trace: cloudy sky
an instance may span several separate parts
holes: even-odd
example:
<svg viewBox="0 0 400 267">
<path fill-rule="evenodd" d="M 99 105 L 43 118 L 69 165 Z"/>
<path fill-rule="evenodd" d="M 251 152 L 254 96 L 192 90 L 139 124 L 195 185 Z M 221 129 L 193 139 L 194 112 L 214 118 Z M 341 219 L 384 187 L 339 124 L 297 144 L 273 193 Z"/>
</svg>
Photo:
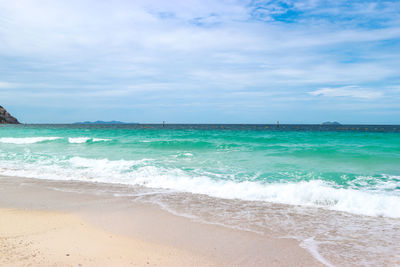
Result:
<svg viewBox="0 0 400 267">
<path fill-rule="evenodd" d="M 34 123 L 54 122 L 58 123 L 88 120 L 116 120 L 136 122 L 229 123 L 273 123 L 278 120 L 282 123 L 318 123 L 329 120 L 336 120 L 345 123 L 367 123 L 400 124 L 400 1 L 288 0 L 272 1 L 196 0 L 17 0 L 0 0 L 0 103 L 23 122 Z"/>
</svg>

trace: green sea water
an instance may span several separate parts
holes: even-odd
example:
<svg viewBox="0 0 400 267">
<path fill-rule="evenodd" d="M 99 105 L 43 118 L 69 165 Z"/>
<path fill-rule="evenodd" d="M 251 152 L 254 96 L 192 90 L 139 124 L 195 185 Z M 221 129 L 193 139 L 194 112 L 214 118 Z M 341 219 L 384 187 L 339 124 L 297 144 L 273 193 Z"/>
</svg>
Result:
<svg viewBox="0 0 400 267">
<path fill-rule="evenodd" d="M 221 198 L 265 201 L 297 205 L 313 205 L 365 215 L 377 216 L 400 217 L 400 133 L 394 132 L 328 131 L 304 130 L 299 131 L 287 130 L 273 131 L 263 127 L 217 127 L 211 126 L 201 129 L 184 126 L 177 126 L 172 129 L 139 125 L 126 126 L 110 125 L 21 125 L 0 127 L 0 174 L 37 178 L 67 180 L 77 180 L 135 185 L 203 194 Z"/>
</svg>

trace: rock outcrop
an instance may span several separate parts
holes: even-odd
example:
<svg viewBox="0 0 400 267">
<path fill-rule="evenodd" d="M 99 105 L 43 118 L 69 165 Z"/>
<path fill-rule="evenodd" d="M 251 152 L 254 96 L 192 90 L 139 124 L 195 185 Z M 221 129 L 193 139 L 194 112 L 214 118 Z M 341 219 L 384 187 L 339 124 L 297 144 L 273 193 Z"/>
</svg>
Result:
<svg viewBox="0 0 400 267">
<path fill-rule="evenodd" d="M 0 124 L 19 124 L 18 120 L 9 113 L 1 106 L 0 107 Z"/>
</svg>

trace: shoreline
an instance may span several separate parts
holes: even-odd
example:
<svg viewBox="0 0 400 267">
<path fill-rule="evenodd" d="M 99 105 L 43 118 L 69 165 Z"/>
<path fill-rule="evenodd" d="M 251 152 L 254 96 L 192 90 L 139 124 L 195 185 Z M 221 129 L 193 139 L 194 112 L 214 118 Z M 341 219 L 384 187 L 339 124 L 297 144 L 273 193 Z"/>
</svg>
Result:
<svg viewBox="0 0 400 267">
<path fill-rule="evenodd" d="M 95 261 L 105 257 L 110 259 L 123 258 L 122 262 L 108 262 L 112 266 L 130 266 L 131 264 L 153 266 L 266 266 L 324 266 L 318 261 L 294 239 L 280 238 L 267 234 L 261 235 L 247 231 L 231 229 L 218 225 L 207 224 L 171 214 L 154 205 L 134 202 L 106 194 L 98 194 L 91 190 L 85 190 L 85 183 L 81 182 L 52 181 L 13 177 L 0 176 L 0 217 L 4 218 L 9 217 L 6 224 L 2 219 L 0 230 L 3 236 L 8 236 L 17 230 L 12 222 L 24 219 L 19 230 L 29 228 L 31 235 L 23 233 L 18 238 L 22 242 L 12 245 L 26 257 L 25 263 L 35 263 L 30 249 L 34 248 L 47 263 L 62 266 L 70 264 L 73 258 L 68 256 L 53 256 L 69 254 L 60 242 L 66 238 L 60 231 L 51 231 L 55 227 L 59 227 L 60 219 L 50 220 L 49 224 L 34 224 L 35 219 L 48 221 L 42 218 L 61 218 L 63 233 L 68 232 L 67 237 L 74 237 L 73 240 L 85 240 L 74 244 L 81 256 L 73 259 L 84 262 L 83 266 L 95 266 Z M 46 226 L 36 238 L 42 241 L 31 246 L 22 246 L 43 226 Z M 59 190 L 67 185 L 81 188 L 81 193 Z M 114 236 L 115 246 L 104 245 L 109 236 Z M 12 251 L 2 249 L 1 253 L 9 257 Z M 136 253 L 127 252 L 124 247 L 128 247 Z M 81 229 L 78 225 L 85 225 Z M 8 243 L 1 248 L 6 248 Z M 56 184 L 58 189 L 53 188 Z"/>
</svg>

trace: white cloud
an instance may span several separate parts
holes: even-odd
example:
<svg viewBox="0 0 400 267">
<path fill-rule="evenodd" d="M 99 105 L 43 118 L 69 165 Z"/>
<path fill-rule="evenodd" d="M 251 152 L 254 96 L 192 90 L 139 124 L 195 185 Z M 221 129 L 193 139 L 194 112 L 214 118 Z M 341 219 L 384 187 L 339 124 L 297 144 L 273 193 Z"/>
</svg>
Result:
<svg viewBox="0 0 400 267">
<path fill-rule="evenodd" d="M 225 99 L 227 94 L 231 95 L 230 103 L 234 105 L 245 95 L 248 103 L 271 102 L 287 103 L 288 93 L 293 97 L 293 105 L 298 101 L 300 108 L 311 96 L 346 97 L 350 100 L 361 99 L 378 99 L 388 102 L 390 97 L 383 98 L 383 93 L 368 89 L 380 84 L 387 96 L 399 94 L 395 89 L 391 94 L 386 88 L 392 84 L 398 84 L 400 56 L 396 45 L 400 35 L 399 5 L 387 3 L 366 4 L 364 9 L 355 3 L 342 0 L 334 1 L 304 0 L 295 1 L 177 0 L 98 1 L 94 0 L 0 0 L 0 81 L 18 82 L 18 86 L 11 83 L 0 83 L 2 98 L 23 100 L 33 97 L 59 100 L 60 105 L 72 97 L 79 96 L 82 101 L 94 102 L 101 98 L 123 102 L 144 101 L 150 96 L 167 97 L 177 105 L 183 96 L 195 102 L 202 97 Z M 284 22 L 285 16 L 305 12 L 288 23 Z M 350 86 L 339 87 L 345 84 L 361 84 L 366 88 Z M 321 88 L 306 95 L 309 88 Z M 260 9 L 258 18 L 253 10 Z M 51 101 L 43 100 L 43 105 L 48 105 Z M 312 97 L 314 102 L 324 99 Z M 288 8 L 296 12 L 287 12 Z"/>
<path fill-rule="evenodd" d="M 15 83 L 3 82 L 0 81 L 0 89 L 7 89 L 14 88 L 18 87 L 18 84 Z"/>
<path fill-rule="evenodd" d="M 361 88 L 357 86 L 342 86 L 344 87 L 328 88 L 321 88 L 317 90 L 309 92 L 307 92 L 311 95 L 317 96 L 334 97 L 345 97 L 363 99 L 375 99 L 379 98 L 383 96 L 383 92 L 374 91 L 367 89 Z"/>
</svg>

